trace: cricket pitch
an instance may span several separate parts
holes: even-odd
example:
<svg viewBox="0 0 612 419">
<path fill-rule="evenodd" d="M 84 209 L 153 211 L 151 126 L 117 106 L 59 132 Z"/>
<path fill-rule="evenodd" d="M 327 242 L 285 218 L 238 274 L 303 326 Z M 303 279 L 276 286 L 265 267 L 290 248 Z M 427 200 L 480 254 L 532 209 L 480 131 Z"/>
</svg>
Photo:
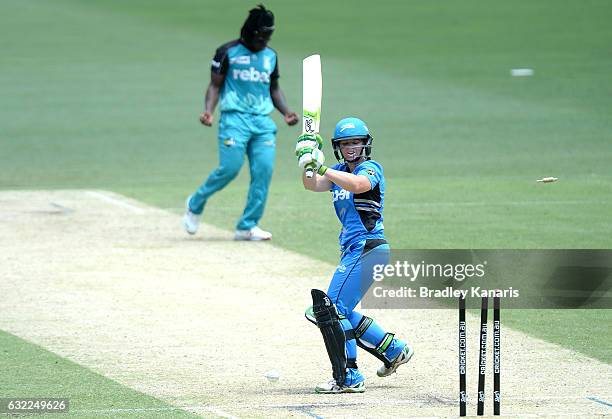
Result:
<svg viewBox="0 0 612 419">
<path fill-rule="evenodd" d="M 360 350 L 358 362 L 367 379 L 365 394 L 316 395 L 313 386 L 330 378 L 331 372 L 319 331 L 304 319 L 303 312 L 310 303 L 310 288 L 326 288 L 335 267 L 265 243 L 233 242 L 231 233 L 204 224 L 196 237 L 188 237 L 182 229 L 179 216 L 106 191 L 0 191 L 0 328 L 130 387 L 205 417 L 442 417 L 458 415 L 457 310 L 370 310 L 366 313 L 413 344 L 416 356 L 389 378 L 376 378 L 377 360 Z M 611 399 L 612 366 L 502 326 L 502 414 L 513 417 L 526 416 L 581 417 L 610 415 L 611 408 L 588 398 Z M 478 320 L 468 315 L 468 414 L 475 414 Z M 269 383 L 263 375 L 273 369 L 281 372 L 278 383 Z M 492 395 L 492 374 L 488 374 L 486 393 Z M 492 413 L 492 400 L 487 399 L 486 414 Z"/>
</svg>

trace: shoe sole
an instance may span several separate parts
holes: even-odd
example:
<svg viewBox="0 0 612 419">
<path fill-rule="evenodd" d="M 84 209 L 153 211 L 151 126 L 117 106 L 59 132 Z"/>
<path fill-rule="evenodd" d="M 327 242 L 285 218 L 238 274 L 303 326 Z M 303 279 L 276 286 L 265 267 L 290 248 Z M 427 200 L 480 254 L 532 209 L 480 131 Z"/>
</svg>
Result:
<svg viewBox="0 0 612 419">
<path fill-rule="evenodd" d="M 411 349 L 406 358 L 400 361 L 395 365 L 392 368 L 388 373 L 382 374 L 380 374 L 377 370 L 377 376 L 380 377 L 385 377 L 390 375 L 394 373 L 401 365 L 405 364 L 410 361 L 414 354 L 414 349 L 411 348 Z"/>
<path fill-rule="evenodd" d="M 318 394 L 331 394 L 354 393 L 364 393 L 366 388 L 364 382 L 361 383 L 356 386 L 358 387 L 343 387 L 337 390 L 333 390 L 329 391 L 324 389 L 316 388 L 315 387 L 315 392 Z"/>
</svg>

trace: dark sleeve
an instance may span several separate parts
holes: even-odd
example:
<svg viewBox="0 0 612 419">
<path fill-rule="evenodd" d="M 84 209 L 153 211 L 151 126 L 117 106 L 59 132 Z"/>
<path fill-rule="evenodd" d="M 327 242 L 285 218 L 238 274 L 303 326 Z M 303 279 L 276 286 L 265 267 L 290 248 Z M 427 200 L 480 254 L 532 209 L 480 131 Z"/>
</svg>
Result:
<svg viewBox="0 0 612 419">
<path fill-rule="evenodd" d="M 211 72 L 214 73 L 223 75 L 227 73 L 229 66 L 228 53 L 229 45 L 225 44 L 217 49 L 211 63 Z"/>
</svg>

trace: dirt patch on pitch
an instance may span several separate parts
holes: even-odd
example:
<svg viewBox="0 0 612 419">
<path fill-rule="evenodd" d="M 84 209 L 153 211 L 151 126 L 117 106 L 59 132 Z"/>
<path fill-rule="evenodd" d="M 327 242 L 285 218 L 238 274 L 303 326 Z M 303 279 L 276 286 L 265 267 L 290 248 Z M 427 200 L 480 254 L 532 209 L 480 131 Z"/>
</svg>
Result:
<svg viewBox="0 0 612 419">
<path fill-rule="evenodd" d="M 0 328 L 35 343 L 128 386 L 199 414 L 243 417 L 286 416 L 359 417 L 456 416 L 457 409 L 456 311 L 452 310 L 418 311 L 369 311 L 380 323 L 412 342 L 417 352 L 413 360 L 388 379 L 379 379 L 374 375 L 379 362 L 360 352 L 359 364 L 367 375 L 368 391 L 361 395 L 321 396 L 312 393 L 313 386 L 331 375 L 318 330 L 303 319 L 303 309 L 310 304 L 309 288 L 325 288 L 334 267 L 264 243 L 232 242 L 230 233 L 205 225 L 196 237 L 185 236 L 178 216 L 108 192 L 68 191 L 0 192 Z M 587 399 L 589 395 L 609 401 L 612 367 L 584 356 L 504 328 L 502 332 L 503 351 L 502 366 L 503 414 L 512 416 L 543 415 L 582 417 L 610 414 L 610 408 Z M 470 318 L 468 388 L 471 398 L 470 412 L 475 413 L 477 318 Z M 281 372 L 280 382 L 271 385 L 262 375 L 273 368 Z M 491 395 L 491 374 L 487 375 L 487 395 Z M 486 412 L 492 412 L 489 398 Z"/>
</svg>

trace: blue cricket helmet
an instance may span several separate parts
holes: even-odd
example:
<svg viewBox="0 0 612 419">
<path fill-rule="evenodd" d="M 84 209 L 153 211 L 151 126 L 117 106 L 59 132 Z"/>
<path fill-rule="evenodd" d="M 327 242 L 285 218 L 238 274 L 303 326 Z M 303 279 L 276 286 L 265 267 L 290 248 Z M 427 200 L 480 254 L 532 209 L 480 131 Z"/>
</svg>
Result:
<svg viewBox="0 0 612 419">
<path fill-rule="evenodd" d="M 337 123 L 334 131 L 334 135 L 332 139 L 332 145 L 336 159 L 339 161 L 343 158 L 339 150 L 338 142 L 343 140 L 354 139 L 364 139 L 365 141 L 361 156 L 369 158 L 371 151 L 371 147 L 373 139 L 365 122 L 358 118 L 354 117 L 348 117 L 341 120 Z"/>
</svg>

